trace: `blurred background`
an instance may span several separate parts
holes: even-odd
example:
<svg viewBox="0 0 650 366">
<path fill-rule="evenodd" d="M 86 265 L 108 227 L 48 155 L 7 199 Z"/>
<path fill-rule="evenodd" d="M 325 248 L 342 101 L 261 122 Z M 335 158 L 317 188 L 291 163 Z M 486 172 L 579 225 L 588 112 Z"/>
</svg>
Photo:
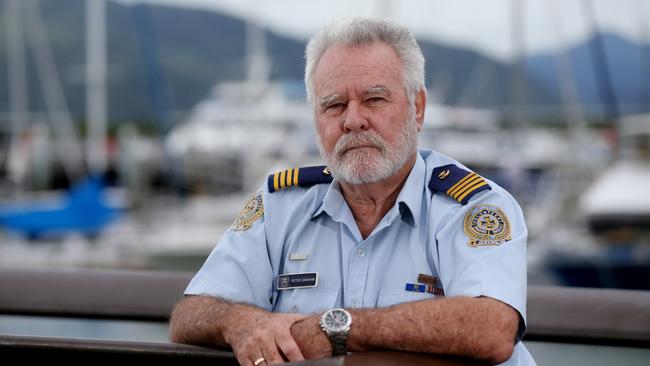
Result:
<svg viewBox="0 0 650 366">
<path fill-rule="evenodd" d="M 512 192 L 524 209 L 529 227 L 529 283 L 637 289 L 649 289 L 650 265 L 650 4 L 642 0 L 548 0 L 452 1 L 149 0 L 0 0 L 0 268 L 67 267 L 196 270 L 247 201 L 274 170 L 321 162 L 315 143 L 311 107 L 306 103 L 303 78 L 305 40 L 320 27 L 334 19 L 358 15 L 389 17 L 414 31 L 425 55 L 428 104 L 420 145 L 450 155 Z"/>
</svg>

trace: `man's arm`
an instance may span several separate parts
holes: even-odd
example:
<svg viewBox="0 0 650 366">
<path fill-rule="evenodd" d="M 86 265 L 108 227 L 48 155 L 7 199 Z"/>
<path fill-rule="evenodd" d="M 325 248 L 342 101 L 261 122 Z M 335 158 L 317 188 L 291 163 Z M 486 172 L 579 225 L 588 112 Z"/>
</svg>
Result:
<svg viewBox="0 0 650 366">
<path fill-rule="evenodd" d="M 207 345 L 230 345 L 236 357 L 241 365 L 252 365 L 255 360 L 261 357 L 266 359 L 267 364 L 280 363 L 285 360 L 294 361 L 299 361 L 304 359 L 299 348 L 290 333 L 290 327 L 295 321 L 305 316 L 294 314 L 272 313 L 250 305 L 239 303 L 235 303 L 219 298 L 204 296 L 189 296 L 177 304 L 172 314 L 170 322 L 170 338 L 172 342 Z"/>
<path fill-rule="evenodd" d="M 458 355 L 481 359 L 497 364 L 509 359 L 514 349 L 515 339 L 518 328 L 519 316 L 516 310 L 506 304 L 494 299 L 488 298 L 453 297 L 443 299 L 427 300 L 400 304 L 385 308 L 371 309 L 348 309 L 352 315 L 353 321 L 348 341 L 348 351 L 365 351 L 375 349 L 390 349 L 429 353 Z M 318 324 L 319 316 L 315 315 L 297 322 L 291 328 L 291 332 L 306 358 L 324 357 L 331 354 L 331 346 L 328 339 L 320 329 Z"/>
</svg>

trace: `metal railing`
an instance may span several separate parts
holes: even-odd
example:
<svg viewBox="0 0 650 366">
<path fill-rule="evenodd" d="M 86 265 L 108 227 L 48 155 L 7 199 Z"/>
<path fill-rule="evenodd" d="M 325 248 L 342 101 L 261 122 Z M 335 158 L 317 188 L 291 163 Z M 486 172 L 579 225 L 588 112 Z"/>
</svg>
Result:
<svg viewBox="0 0 650 366">
<path fill-rule="evenodd" d="M 93 270 L 22 270 L 2 269 L 0 273 L 0 314 L 101 319 L 141 320 L 166 322 L 175 303 L 181 299 L 183 291 L 191 277 L 191 273 Z M 624 290 L 529 286 L 528 298 L 528 330 L 524 340 L 571 343 L 621 345 L 650 348 L 650 292 Z M 0 335 L 0 352 L 27 358 L 72 356 L 76 359 L 95 360 L 155 360 L 184 359 L 221 365 L 238 364 L 228 349 L 216 349 L 168 343 L 134 342 L 88 339 Z M 386 351 L 357 354 L 318 362 L 319 365 L 357 364 L 382 364 L 387 365 L 410 364 L 466 365 L 479 364 L 474 361 L 428 355 Z"/>
</svg>

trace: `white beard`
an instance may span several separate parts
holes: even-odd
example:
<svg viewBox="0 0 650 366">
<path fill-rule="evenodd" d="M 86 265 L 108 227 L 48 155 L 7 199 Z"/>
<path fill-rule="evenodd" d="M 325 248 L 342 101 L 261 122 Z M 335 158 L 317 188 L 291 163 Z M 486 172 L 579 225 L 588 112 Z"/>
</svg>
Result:
<svg viewBox="0 0 650 366">
<path fill-rule="evenodd" d="M 351 132 L 340 137 L 331 153 L 327 154 L 324 149 L 319 135 L 317 139 L 321 156 L 327 163 L 328 167 L 336 179 L 342 182 L 355 185 L 374 183 L 387 179 L 398 172 L 416 151 L 418 127 L 415 118 L 415 108 L 411 107 L 395 143 L 391 145 L 384 140 L 377 132 L 370 130 L 363 132 Z M 349 150 L 350 148 L 357 146 L 372 146 L 374 147 Z"/>
</svg>

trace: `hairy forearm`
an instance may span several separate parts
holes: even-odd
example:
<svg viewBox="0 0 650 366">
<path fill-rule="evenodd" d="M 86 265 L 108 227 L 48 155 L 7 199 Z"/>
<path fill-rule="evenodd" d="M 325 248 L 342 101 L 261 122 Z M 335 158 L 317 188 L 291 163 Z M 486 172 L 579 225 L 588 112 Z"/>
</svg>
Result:
<svg viewBox="0 0 650 366">
<path fill-rule="evenodd" d="M 203 296 L 192 296 L 184 299 L 176 305 L 170 320 L 170 338 L 172 342 L 194 344 L 219 345 L 227 345 L 228 341 L 224 332 L 230 327 L 230 323 L 234 321 L 245 322 L 254 320 L 254 316 L 243 317 L 237 316 L 246 312 L 249 315 L 266 312 L 263 310 L 246 304 L 234 303 L 218 298 Z"/>
<path fill-rule="evenodd" d="M 493 299 L 480 298 L 457 297 L 452 298 L 422 301 L 402 304 L 386 308 L 357 310 L 350 310 L 354 318 L 349 340 L 349 350 L 357 351 L 386 348 L 410 351 L 467 356 L 487 360 L 494 363 L 499 363 L 508 359 L 512 352 L 519 319 L 515 310 L 505 304 Z"/>
</svg>

